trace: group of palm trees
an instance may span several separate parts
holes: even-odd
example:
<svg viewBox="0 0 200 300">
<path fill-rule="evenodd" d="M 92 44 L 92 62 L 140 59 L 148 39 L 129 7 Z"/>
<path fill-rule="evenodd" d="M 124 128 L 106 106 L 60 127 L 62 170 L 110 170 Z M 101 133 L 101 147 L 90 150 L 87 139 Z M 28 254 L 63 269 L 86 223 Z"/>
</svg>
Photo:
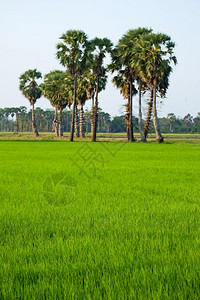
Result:
<svg viewBox="0 0 200 300">
<path fill-rule="evenodd" d="M 105 89 L 107 81 L 107 74 L 109 71 L 114 74 L 113 82 L 125 99 L 127 99 L 125 120 L 127 131 L 127 138 L 129 142 L 135 141 L 133 131 L 133 96 L 138 93 L 139 97 L 139 112 L 138 123 L 141 137 L 141 141 L 145 142 L 149 133 L 152 113 L 157 142 L 163 142 L 163 137 L 160 131 L 157 115 L 156 102 L 156 96 L 165 97 L 169 84 L 169 76 L 172 71 L 171 62 L 177 63 L 174 51 L 175 44 L 168 35 L 159 33 L 157 34 L 153 33 L 152 29 L 142 28 L 129 30 L 119 41 L 115 48 L 108 38 L 96 38 L 92 40 L 88 40 L 87 36 L 83 31 L 73 30 L 68 31 L 60 37 L 60 41 L 57 45 L 57 57 L 60 62 L 66 69 L 66 71 L 55 70 L 50 72 L 44 76 L 44 82 L 39 85 L 38 80 L 43 77 L 36 69 L 27 71 L 20 76 L 20 89 L 23 95 L 29 100 L 32 107 L 32 128 L 37 137 L 38 133 L 35 122 L 34 111 L 34 105 L 37 100 L 42 95 L 47 98 L 55 109 L 54 124 L 55 134 L 60 137 L 63 135 L 62 124 L 62 112 L 65 107 L 72 107 L 72 114 L 71 127 L 69 141 L 73 141 L 75 132 L 76 136 L 83 138 L 85 134 L 84 107 L 85 101 L 92 98 L 91 121 L 91 140 L 96 141 L 97 124 L 98 116 L 98 100 L 99 92 Z M 141 104 L 142 95 L 148 92 L 150 90 L 150 96 L 146 121 L 142 125 L 142 111 Z M 111 62 L 105 66 L 105 58 L 110 54 Z M 80 106 L 80 117 L 77 113 L 77 106 Z"/>
</svg>

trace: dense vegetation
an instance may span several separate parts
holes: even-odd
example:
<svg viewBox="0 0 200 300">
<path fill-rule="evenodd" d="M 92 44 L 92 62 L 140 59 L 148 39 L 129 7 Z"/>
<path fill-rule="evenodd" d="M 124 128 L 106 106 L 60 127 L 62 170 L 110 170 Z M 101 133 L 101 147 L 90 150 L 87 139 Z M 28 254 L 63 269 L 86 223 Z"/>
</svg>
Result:
<svg viewBox="0 0 200 300">
<path fill-rule="evenodd" d="M 23 106 L 20 107 L 0 109 L 0 131 L 13 132 L 28 132 L 32 131 L 32 111 L 27 111 L 27 108 Z M 177 118 L 173 113 L 169 113 L 167 117 L 159 118 L 160 127 L 163 133 L 200 133 L 200 113 L 195 117 L 188 114 L 183 118 Z M 99 107 L 98 112 L 97 132 L 126 132 L 125 121 L 125 115 L 112 117 L 107 113 L 103 112 Z M 55 127 L 54 120 L 55 115 L 55 111 L 48 109 L 44 110 L 39 107 L 35 107 L 36 126 L 40 132 L 49 132 L 54 131 Z M 71 123 L 72 113 L 70 109 L 64 109 L 62 113 L 62 122 L 63 132 L 69 132 Z M 85 119 L 85 129 L 86 133 L 91 132 L 91 111 L 86 110 L 84 115 Z M 139 131 L 138 122 L 138 118 L 133 116 L 133 122 L 134 130 L 137 134 Z M 149 132 L 154 132 L 153 125 L 151 121 Z M 79 114 L 79 108 L 78 110 L 78 116 Z"/>
</svg>

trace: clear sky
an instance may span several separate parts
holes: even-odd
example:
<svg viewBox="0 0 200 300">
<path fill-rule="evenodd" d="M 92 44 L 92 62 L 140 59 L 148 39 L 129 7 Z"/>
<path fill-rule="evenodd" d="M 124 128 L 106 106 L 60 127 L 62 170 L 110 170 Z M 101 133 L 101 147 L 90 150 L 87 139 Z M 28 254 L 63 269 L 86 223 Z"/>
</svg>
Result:
<svg viewBox="0 0 200 300">
<path fill-rule="evenodd" d="M 28 69 L 37 68 L 43 75 L 54 69 L 62 69 L 55 56 L 57 44 L 62 33 L 70 29 L 80 29 L 86 32 L 89 38 L 100 37 L 109 37 L 115 44 L 127 30 L 139 27 L 150 27 L 156 32 L 162 32 L 170 35 L 176 43 L 175 53 L 179 62 L 170 78 L 170 86 L 166 98 L 159 106 L 159 116 L 166 116 L 168 112 L 173 112 L 178 116 L 182 117 L 188 112 L 195 116 L 200 112 L 200 97 L 198 91 L 200 80 L 199 72 L 200 68 L 200 0 L 150 0 L 143 0 L 139 1 L 131 0 L 103 0 L 99 1 L 91 0 L 0 0 L 0 18 L 1 38 L 0 57 L 0 84 L 1 88 L 0 107 L 29 106 L 29 102 L 19 92 L 19 76 Z M 100 108 L 114 116 L 122 112 L 125 101 L 109 79 L 106 90 L 100 94 Z M 46 109 L 51 107 L 47 99 L 41 98 L 36 105 Z M 134 114 L 137 115 L 138 100 L 136 95 L 134 102 Z M 143 110 L 145 114 L 145 104 Z"/>
</svg>

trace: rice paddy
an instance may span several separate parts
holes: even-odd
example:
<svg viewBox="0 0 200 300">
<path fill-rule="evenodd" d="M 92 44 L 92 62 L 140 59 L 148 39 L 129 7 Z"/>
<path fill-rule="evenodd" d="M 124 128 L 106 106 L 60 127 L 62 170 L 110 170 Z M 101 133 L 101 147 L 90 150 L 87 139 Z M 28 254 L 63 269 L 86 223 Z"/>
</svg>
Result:
<svg viewBox="0 0 200 300">
<path fill-rule="evenodd" d="M 119 142 L 100 141 L 96 143 L 80 142 L 70 143 L 64 140 L 52 140 L 51 135 L 38 141 L 31 138 L 14 140 L 4 136 L 0 136 L 8 141 L 0 141 L 0 157 L 1 161 L 0 176 L 0 299 L 200 299 L 200 293 L 200 196 L 200 153 L 199 134 L 194 140 L 178 136 L 176 140 L 169 136 L 164 144 L 150 143 L 125 143 L 122 136 L 118 137 Z"/>
</svg>

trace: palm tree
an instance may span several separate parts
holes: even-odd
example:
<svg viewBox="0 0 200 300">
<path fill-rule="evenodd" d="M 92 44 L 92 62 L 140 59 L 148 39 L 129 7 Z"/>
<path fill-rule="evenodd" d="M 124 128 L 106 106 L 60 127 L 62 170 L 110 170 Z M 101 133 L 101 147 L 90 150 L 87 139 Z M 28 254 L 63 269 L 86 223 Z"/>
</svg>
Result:
<svg viewBox="0 0 200 300">
<path fill-rule="evenodd" d="M 133 81 L 131 85 L 128 79 L 127 78 L 127 74 L 129 74 L 130 73 L 125 71 L 127 70 L 119 70 L 118 73 L 118 75 L 114 76 L 113 81 L 114 85 L 121 90 L 120 91 L 120 92 L 124 98 L 124 99 L 128 99 L 128 103 L 125 105 L 126 109 L 125 121 L 126 125 L 127 135 L 127 140 L 130 141 L 130 142 L 134 140 L 132 126 L 132 111 L 130 103 L 130 99 L 134 96 L 133 95 L 137 94 L 137 91 L 133 83 Z M 130 116 L 131 114 L 131 118 Z"/>
<path fill-rule="evenodd" d="M 36 123 L 38 129 L 40 132 L 42 128 L 41 127 L 41 123 L 43 115 L 44 112 L 42 108 L 38 107 L 36 107 L 35 110 L 35 114 L 37 122 Z"/>
<path fill-rule="evenodd" d="M 10 113 L 12 120 L 11 129 L 13 133 L 14 130 L 14 121 L 15 111 L 15 107 L 11 107 L 10 109 Z"/>
<path fill-rule="evenodd" d="M 173 53 L 175 45 L 171 40 L 170 36 L 163 34 L 157 34 L 151 33 L 146 35 L 142 35 L 140 41 L 139 39 L 135 48 L 135 55 L 132 59 L 131 63 L 136 69 L 140 77 L 147 85 L 152 91 L 153 101 L 153 121 L 156 134 L 156 138 L 158 142 L 163 142 L 163 138 L 161 134 L 157 115 L 156 98 L 156 94 L 158 90 L 161 96 L 165 96 L 167 89 L 169 85 L 169 76 L 172 70 L 170 64 L 172 60 L 176 65 L 177 60 Z"/>
<path fill-rule="evenodd" d="M 73 108 L 72 116 L 71 129 L 69 141 L 73 141 L 74 133 L 74 124 L 76 104 L 77 79 L 89 65 L 91 49 L 90 48 L 90 44 L 87 39 L 87 35 L 83 31 L 73 30 L 69 30 L 59 38 L 63 41 L 57 45 L 58 52 L 57 50 L 57 57 L 62 65 L 68 68 L 69 73 L 72 77 L 74 82 Z"/>
<path fill-rule="evenodd" d="M 91 99 L 92 100 L 91 117 L 91 132 L 93 132 L 93 123 L 94 107 L 94 100 L 96 85 L 96 77 L 94 73 L 92 72 L 91 72 L 87 74 L 87 82 L 86 87 L 87 99 Z"/>
<path fill-rule="evenodd" d="M 104 59 L 107 53 L 111 53 L 112 51 L 112 43 L 109 39 L 105 38 L 101 39 L 100 38 L 96 38 L 91 41 L 92 46 L 94 58 L 93 63 L 93 73 L 95 74 L 96 78 L 95 100 L 93 116 L 93 121 L 92 130 L 93 128 L 92 135 L 92 141 L 96 141 L 97 122 L 98 116 L 98 101 L 99 87 L 101 78 L 105 76 L 106 72 L 106 69 L 103 64 L 104 63 Z"/>
<path fill-rule="evenodd" d="M 113 73 L 116 71 L 119 73 L 113 78 L 113 82 L 116 87 L 120 89 L 120 93 L 122 94 L 124 98 L 128 100 L 126 107 L 126 116 L 125 116 L 127 132 L 127 138 L 128 142 L 132 142 L 135 141 L 133 133 L 132 111 L 132 98 L 137 92 L 134 83 L 137 77 L 135 72 L 133 68 L 130 68 L 130 66 L 128 60 L 126 62 L 123 54 L 124 50 L 124 44 L 123 40 L 120 40 L 118 44 L 114 50 L 112 54 L 112 62 L 109 66 L 109 70 Z M 128 53 L 130 57 L 130 51 L 129 49 Z"/>
<path fill-rule="evenodd" d="M 153 103 L 153 90 L 151 90 L 150 93 L 150 98 L 148 104 L 147 114 L 145 123 L 144 124 L 144 135 L 146 139 L 150 130 L 151 120 L 152 113 Z"/>
<path fill-rule="evenodd" d="M 15 112 L 16 120 L 16 133 L 18 133 L 19 129 L 19 122 L 18 117 L 20 112 L 20 108 L 19 107 L 15 107 L 14 109 L 13 107 L 14 114 Z"/>
<path fill-rule="evenodd" d="M 55 136 L 58 137 L 59 135 L 58 130 L 58 126 L 57 113 L 58 109 L 56 101 L 55 101 L 57 94 L 56 95 L 57 86 L 55 82 L 56 81 L 60 79 L 59 75 L 60 73 L 60 71 L 52 71 L 44 76 L 44 82 L 41 86 L 42 91 L 42 95 L 48 99 L 53 107 L 55 107 L 53 124 L 55 132 Z"/>
<path fill-rule="evenodd" d="M 138 74 L 133 64 L 131 64 L 132 59 L 135 55 L 135 46 L 143 34 L 148 34 L 153 30 L 145 28 L 139 28 L 134 30 L 130 30 L 125 34 L 123 36 L 119 41 L 117 45 L 112 54 L 112 62 L 109 67 L 112 73 L 117 70 L 119 76 L 123 76 L 129 90 L 127 109 L 126 119 L 128 139 L 129 143 L 134 141 L 133 129 L 132 116 L 132 105 L 133 107 L 132 100 L 133 94 L 132 90 L 133 84 L 135 88 L 134 82 L 137 81 L 139 88 L 139 125 L 141 136 L 142 141 L 146 141 L 143 134 L 141 129 L 142 125 L 141 101 L 141 94 L 142 84 L 141 79 Z"/>
<path fill-rule="evenodd" d="M 84 111 L 83 106 L 84 106 L 87 99 L 87 94 L 86 90 L 87 84 L 87 78 L 84 76 L 80 76 L 77 83 L 77 98 L 78 104 L 79 104 L 81 108 L 80 109 L 80 137 L 83 138 L 85 137 L 85 124 Z"/>
<path fill-rule="evenodd" d="M 69 94 L 72 89 L 73 85 L 71 78 L 67 72 L 64 72 L 57 70 L 53 71 L 52 71 L 45 75 L 44 79 L 44 83 L 41 86 L 43 96 L 47 98 L 55 109 L 54 119 L 55 131 L 56 136 L 62 137 L 61 136 L 63 135 L 62 124 L 62 111 L 66 106 L 70 104 L 69 98 Z M 57 120 L 57 112 L 59 109 L 59 120 Z"/>
<path fill-rule="evenodd" d="M 40 86 L 37 82 L 36 80 L 41 78 L 42 77 L 41 73 L 35 69 L 33 70 L 29 70 L 20 76 L 20 84 L 19 88 L 23 95 L 29 100 L 31 105 L 32 105 L 32 129 L 36 136 L 38 136 L 39 135 L 36 126 L 35 122 L 34 105 L 36 102 L 41 96 L 41 90 Z"/>
<path fill-rule="evenodd" d="M 174 113 L 168 113 L 167 116 L 168 121 L 169 119 L 170 131 L 171 132 L 173 132 L 173 125 L 175 122 L 176 121 L 176 117 Z"/>
<path fill-rule="evenodd" d="M 20 118 L 21 124 L 20 125 L 20 129 L 22 133 L 23 131 L 24 125 L 25 117 L 27 113 L 27 108 L 24 106 L 20 106 L 19 108 Z M 32 116 L 32 113 L 31 114 Z"/>
<path fill-rule="evenodd" d="M 0 132 L 1 130 L 1 122 L 4 117 L 4 109 L 0 108 Z"/>
<path fill-rule="evenodd" d="M 6 131 L 9 131 L 9 122 L 8 118 L 11 112 L 11 109 L 9 107 L 5 107 L 4 110 L 4 114 L 6 118 Z"/>
</svg>

